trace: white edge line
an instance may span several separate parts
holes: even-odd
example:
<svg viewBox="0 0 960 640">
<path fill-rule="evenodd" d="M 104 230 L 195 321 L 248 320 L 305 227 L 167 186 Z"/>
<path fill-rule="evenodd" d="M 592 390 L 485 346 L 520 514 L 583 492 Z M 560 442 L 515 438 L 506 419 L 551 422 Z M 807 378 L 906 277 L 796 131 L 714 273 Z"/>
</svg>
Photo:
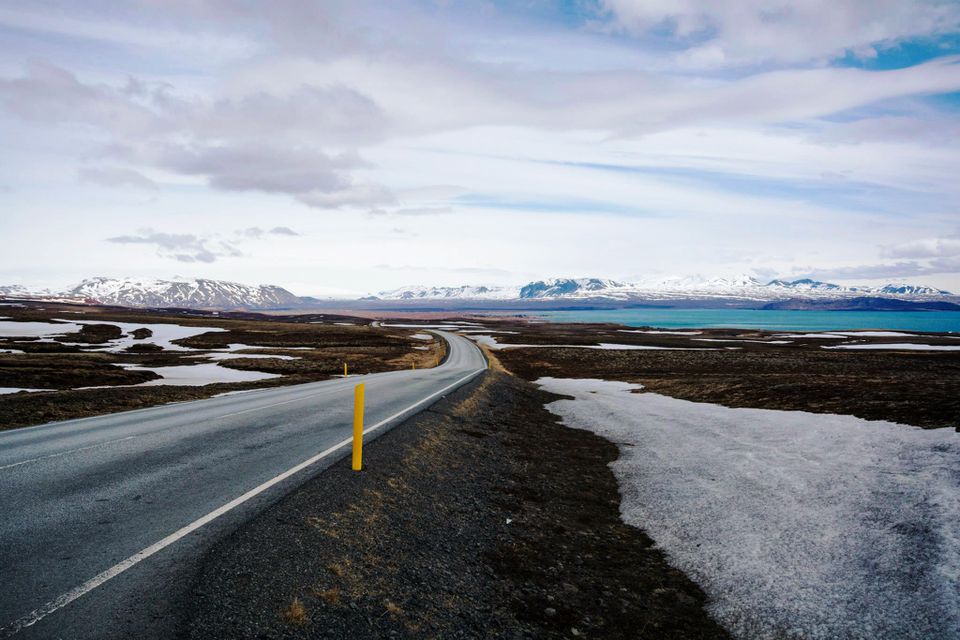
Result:
<svg viewBox="0 0 960 640">
<path fill-rule="evenodd" d="M 0 637 L 9 637 L 34 624 L 144 560 L 286 479 L 351 443 L 353 437 L 349 437 L 254 488 L 104 571 L 71 590 L 4 627 L 0 628 Z M 473 372 L 451 384 L 364 430 L 364 435 L 371 432 L 415 409 L 436 397 L 485 371 L 487 367 Z"/>
<path fill-rule="evenodd" d="M 62 456 L 103 446 L 136 438 L 138 436 L 128 436 L 120 438 L 114 439 L 82 447 L 47 455 L 24 460 L 6 465 L 0 466 L 0 470 L 8 469 L 30 463 Z"/>
</svg>

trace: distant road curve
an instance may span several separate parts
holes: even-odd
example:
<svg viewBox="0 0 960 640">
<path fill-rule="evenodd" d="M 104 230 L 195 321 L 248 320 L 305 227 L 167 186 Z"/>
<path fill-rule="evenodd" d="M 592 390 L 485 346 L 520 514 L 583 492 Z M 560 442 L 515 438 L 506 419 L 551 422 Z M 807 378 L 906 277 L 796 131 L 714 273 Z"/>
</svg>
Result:
<svg viewBox="0 0 960 640">
<path fill-rule="evenodd" d="M 5 587 L 0 591 L 0 638 L 120 637 L 135 631 L 141 639 L 152 635 L 148 622 L 135 620 L 137 608 L 163 610 L 163 605 L 149 602 L 161 580 L 181 580 L 186 566 L 223 532 L 263 505 L 349 452 L 354 385 L 366 383 L 366 431 L 375 431 L 412 415 L 483 372 L 487 363 L 476 345 L 462 337 L 437 330 L 450 346 L 448 358 L 440 368 L 381 373 L 264 390 L 0 432 L 0 572 Z"/>
</svg>

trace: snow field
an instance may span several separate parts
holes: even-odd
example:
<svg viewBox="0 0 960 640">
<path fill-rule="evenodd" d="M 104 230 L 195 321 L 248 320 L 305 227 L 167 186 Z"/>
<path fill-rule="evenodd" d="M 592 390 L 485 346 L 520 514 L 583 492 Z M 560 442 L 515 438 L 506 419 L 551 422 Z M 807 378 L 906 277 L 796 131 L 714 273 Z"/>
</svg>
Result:
<svg viewBox="0 0 960 640">
<path fill-rule="evenodd" d="M 543 378 L 537 384 L 549 391 L 574 397 L 546 405 L 570 427 L 586 429 L 619 444 L 620 456 L 611 466 L 622 491 L 621 515 L 625 522 L 646 530 L 674 564 L 690 576 L 708 593 L 710 613 L 738 638 L 943 638 L 960 638 L 960 434 L 951 429 L 926 430 L 890 422 L 868 421 L 849 416 L 753 409 L 733 409 L 633 391 L 641 387 L 621 382 Z"/>
</svg>

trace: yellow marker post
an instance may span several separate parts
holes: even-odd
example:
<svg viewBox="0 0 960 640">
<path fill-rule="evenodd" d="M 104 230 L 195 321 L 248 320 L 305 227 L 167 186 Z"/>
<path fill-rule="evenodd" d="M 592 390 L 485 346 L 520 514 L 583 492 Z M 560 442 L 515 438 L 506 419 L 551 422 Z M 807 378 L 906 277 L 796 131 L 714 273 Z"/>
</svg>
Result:
<svg viewBox="0 0 960 640">
<path fill-rule="evenodd" d="M 362 466 L 363 426 L 364 400 L 364 384 L 360 383 L 355 388 L 353 435 L 352 468 L 355 471 L 360 471 Z"/>
<path fill-rule="evenodd" d="M 413 362 L 412 363 L 412 369 L 414 370 L 416 369 L 416 365 L 415 361 Z"/>
<path fill-rule="evenodd" d="M 348 377 L 348 369 L 347 364 L 348 363 L 344 362 L 344 376 L 345 378 Z"/>
</svg>

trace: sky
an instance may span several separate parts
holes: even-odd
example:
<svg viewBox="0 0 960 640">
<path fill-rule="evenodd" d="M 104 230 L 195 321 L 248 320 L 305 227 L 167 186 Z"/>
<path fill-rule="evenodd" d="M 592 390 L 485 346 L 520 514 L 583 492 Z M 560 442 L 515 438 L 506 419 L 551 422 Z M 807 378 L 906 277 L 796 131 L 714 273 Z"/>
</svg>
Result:
<svg viewBox="0 0 960 640">
<path fill-rule="evenodd" d="M 361 295 L 408 285 L 518 284 L 547 277 L 603 277 L 630 281 L 692 275 L 815 278 L 847 284 L 905 282 L 960 289 L 960 0 L 710 0 L 313 1 L 142 0 L 138 2 L 14 0 L 0 6 L 0 284 L 63 288 L 91 276 L 160 278 L 204 277 L 283 286 L 300 295 Z"/>
</svg>

